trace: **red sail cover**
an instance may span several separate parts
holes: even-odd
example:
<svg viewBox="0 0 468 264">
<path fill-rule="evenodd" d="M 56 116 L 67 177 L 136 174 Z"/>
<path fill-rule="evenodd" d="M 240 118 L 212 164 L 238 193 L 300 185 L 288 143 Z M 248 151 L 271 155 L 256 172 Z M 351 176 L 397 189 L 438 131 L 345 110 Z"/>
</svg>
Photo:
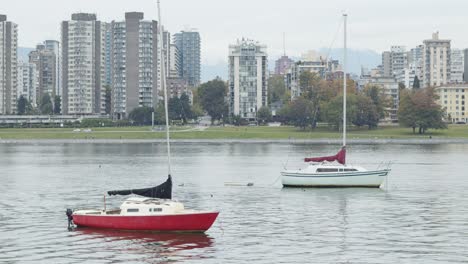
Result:
<svg viewBox="0 0 468 264">
<path fill-rule="evenodd" d="M 346 149 L 343 147 L 336 155 L 332 156 L 323 157 L 309 158 L 305 158 L 305 162 L 321 162 L 326 161 L 331 162 L 336 161 L 344 165 L 346 160 Z"/>
</svg>

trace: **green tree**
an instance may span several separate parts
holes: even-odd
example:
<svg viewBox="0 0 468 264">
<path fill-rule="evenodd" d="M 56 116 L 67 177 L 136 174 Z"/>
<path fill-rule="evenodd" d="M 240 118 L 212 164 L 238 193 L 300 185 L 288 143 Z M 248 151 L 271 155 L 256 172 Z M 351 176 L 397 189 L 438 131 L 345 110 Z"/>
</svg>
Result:
<svg viewBox="0 0 468 264">
<path fill-rule="evenodd" d="M 61 100 L 60 96 L 56 95 L 55 97 L 54 95 L 54 106 L 53 113 L 56 114 L 60 114 L 61 112 Z"/>
<path fill-rule="evenodd" d="M 181 115 L 184 121 L 184 123 L 187 123 L 187 119 L 191 119 L 193 118 L 193 114 L 191 105 L 190 104 L 190 100 L 189 96 L 185 93 L 183 93 L 180 97 L 179 99 Z"/>
<path fill-rule="evenodd" d="M 339 95 L 331 100 L 331 101 L 325 104 L 324 109 L 324 118 L 330 127 L 338 130 L 342 130 L 343 114 L 343 96 Z M 357 120 L 356 115 L 357 117 L 357 95 L 353 94 L 349 94 L 347 97 L 347 108 L 346 106 L 347 111 L 346 115 L 347 125 L 351 124 L 353 121 Z"/>
<path fill-rule="evenodd" d="M 371 99 L 376 108 L 376 110 L 379 116 L 379 120 L 385 117 L 385 108 L 389 106 L 390 102 L 389 98 L 385 95 L 384 91 L 380 86 L 371 84 L 366 86 L 365 86 L 362 92 L 363 94 Z"/>
<path fill-rule="evenodd" d="M 19 115 L 24 115 L 26 113 L 26 109 L 28 104 L 28 101 L 22 94 L 18 100 L 17 105 L 18 116 Z"/>
<path fill-rule="evenodd" d="M 293 101 L 285 108 L 281 110 L 281 115 L 285 116 L 288 121 L 293 125 L 302 129 L 305 129 L 312 122 L 313 110 L 313 105 L 310 101 L 303 98 L 298 98 Z"/>
<path fill-rule="evenodd" d="M 141 125 L 151 125 L 152 121 L 151 121 L 153 109 L 154 108 L 150 107 L 142 106 L 144 107 L 139 107 L 132 110 L 129 114 L 129 118 L 134 124 Z"/>
<path fill-rule="evenodd" d="M 268 80 L 268 100 L 269 104 L 283 100 L 286 92 L 286 89 L 283 75 L 272 75 Z"/>
<path fill-rule="evenodd" d="M 400 125 L 406 127 L 410 127 L 413 129 L 413 133 L 415 133 L 415 130 L 417 126 L 416 106 L 413 101 L 412 96 L 412 92 L 408 91 L 403 91 L 400 96 L 399 106 L 398 111 L 398 121 Z"/>
<path fill-rule="evenodd" d="M 379 115 L 376 107 L 371 98 L 360 94 L 356 98 L 356 113 L 352 120 L 353 124 L 359 127 L 366 126 L 370 129 L 374 128 L 378 126 L 379 119 Z"/>
<path fill-rule="evenodd" d="M 413 87 L 411 88 L 416 89 L 420 89 L 420 82 L 418 76 L 415 76 L 414 79 L 413 83 Z"/>
<path fill-rule="evenodd" d="M 105 114 L 110 115 L 111 113 L 111 89 L 109 85 L 106 85 L 105 88 L 105 99 L 104 97 L 105 105 Z"/>
<path fill-rule="evenodd" d="M 417 119 L 416 123 L 419 128 L 419 134 L 423 134 L 429 129 L 446 129 L 447 127 L 445 123 L 443 122 L 444 112 L 440 105 L 438 105 L 436 101 L 438 98 L 433 88 L 418 89 L 413 95 L 413 101 L 416 106 L 416 113 Z"/>
<path fill-rule="evenodd" d="M 269 107 L 265 106 L 262 106 L 257 112 L 257 118 L 260 122 L 261 123 L 265 123 L 270 121 L 272 117 L 271 111 Z"/>
<path fill-rule="evenodd" d="M 401 95 L 398 114 L 399 124 L 405 127 L 410 127 L 413 129 L 413 133 L 416 133 L 416 128 L 418 128 L 418 134 L 424 134 L 429 129 L 444 129 L 448 126 L 443 122 L 444 113 L 443 109 L 436 103 L 437 97 L 432 88 L 428 88 L 424 89 L 420 89 L 412 92 L 407 91 Z"/>
<path fill-rule="evenodd" d="M 49 115 L 53 114 L 53 107 L 52 100 L 49 94 L 47 93 L 45 93 L 41 98 L 39 107 L 41 114 L 45 115 Z"/>
<path fill-rule="evenodd" d="M 168 105 L 169 111 L 169 116 L 170 120 L 182 120 L 184 124 L 186 124 L 188 119 L 192 119 L 193 117 L 192 109 L 190 104 L 190 100 L 187 94 L 183 93 L 180 97 L 181 98 L 176 97 L 170 98 L 169 101 Z"/>
<path fill-rule="evenodd" d="M 217 79 L 204 83 L 199 86 L 197 90 L 198 97 L 198 101 L 203 108 L 211 117 L 212 124 L 216 120 L 222 119 L 227 113 L 227 105 L 225 101 L 225 98 L 227 94 L 227 86 L 225 82 L 218 78 Z"/>
</svg>

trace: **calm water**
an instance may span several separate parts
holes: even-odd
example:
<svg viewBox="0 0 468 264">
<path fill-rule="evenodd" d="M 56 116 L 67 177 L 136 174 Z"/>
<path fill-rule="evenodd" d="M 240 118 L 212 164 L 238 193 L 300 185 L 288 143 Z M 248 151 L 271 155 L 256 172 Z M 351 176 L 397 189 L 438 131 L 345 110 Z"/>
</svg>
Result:
<svg viewBox="0 0 468 264">
<path fill-rule="evenodd" d="M 0 192 L 0 262 L 37 263 L 291 263 L 468 263 L 468 145 L 395 146 L 351 146 L 348 150 L 350 161 L 375 169 L 382 160 L 394 160 L 393 170 L 389 178 L 389 190 L 379 189 L 282 189 L 278 180 L 279 172 L 285 164 L 290 167 L 303 165 L 299 160 L 310 153 L 327 154 L 336 152 L 339 147 L 319 145 L 255 144 L 175 144 L 174 149 L 174 196 L 188 207 L 198 209 L 214 209 L 222 211 L 218 220 L 206 234 L 156 234 L 79 229 L 68 233 L 65 208 L 102 207 L 103 193 L 109 189 L 148 187 L 164 181 L 166 172 L 164 144 L 83 144 L 37 145 L 3 144 L 0 148 L 1 183 Z M 227 187 L 224 182 L 254 183 L 255 187 Z M 108 198 L 108 206 L 118 206 L 123 198 Z"/>
</svg>

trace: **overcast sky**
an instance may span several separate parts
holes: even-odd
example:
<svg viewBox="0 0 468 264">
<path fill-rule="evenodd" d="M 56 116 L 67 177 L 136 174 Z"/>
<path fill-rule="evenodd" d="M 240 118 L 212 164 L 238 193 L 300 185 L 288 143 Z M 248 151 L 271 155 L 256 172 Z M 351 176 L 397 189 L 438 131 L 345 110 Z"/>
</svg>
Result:
<svg viewBox="0 0 468 264">
<path fill-rule="evenodd" d="M 452 39 L 452 47 L 463 48 L 468 47 L 468 0 L 446 0 L 442 1 L 420 0 L 294 0 L 281 1 L 275 0 L 161 0 L 163 25 L 172 33 L 182 30 L 187 26 L 198 29 L 202 38 L 202 64 L 215 64 L 226 61 L 228 46 L 238 38 L 245 37 L 257 40 L 268 46 L 269 57 L 274 58 L 282 54 L 282 34 L 286 33 L 286 48 L 288 55 L 297 56 L 307 50 L 330 46 L 336 34 L 343 9 L 349 14 L 349 47 L 360 49 L 371 49 L 379 52 L 388 49 L 390 45 L 405 45 L 409 47 L 415 46 L 431 36 L 432 31 L 440 31 L 440 37 Z M 19 24 L 19 46 L 32 47 L 37 43 L 47 39 L 60 39 L 60 21 L 70 19 L 71 13 L 78 12 L 96 13 L 100 21 L 123 20 L 125 11 L 143 11 L 146 19 L 157 19 L 156 0 L 2 0 L 0 12 L 8 15 L 9 20 Z M 342 44 L 341 33 L 332 47 L 339 48 Z"/>
</svg>

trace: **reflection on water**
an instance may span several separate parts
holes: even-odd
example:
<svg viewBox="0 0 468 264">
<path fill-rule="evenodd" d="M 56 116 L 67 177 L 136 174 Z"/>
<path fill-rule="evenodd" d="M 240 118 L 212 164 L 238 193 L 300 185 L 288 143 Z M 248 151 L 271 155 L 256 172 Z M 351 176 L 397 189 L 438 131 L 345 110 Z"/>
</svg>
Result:
<svg viewBox="0 0 468 264">
<path fill-rule="evenodd" d="M 388 182 L 388 189 L 318 189 L 282 188 L 277 180 L 282 166 L 295 167 L 303 166 L 302 158 L 306 155 L 324 155 L 336 152 L 337 146 L 319 145 L 255 144 L 174 144 L 174 197 L 183 202 L 187 208 L 221 210 L 218 219 L 207 234 L 155 233 L 108 231 L 80 228 L 68 233 L 65 208 L 92 207 L 102 208 L 102 194 L 111 189 L 149 187 L 164 181 L 166 177 L 164 144 L 83 144 L 39 145 L 0 144 L 0 165 L 2 169 L 0 191 L 0 262 L 63 263 L 318 263 L 468 263 L 468 212 L 467 145 L 432 145 L 428 146 L 376 145 L 349 146 L 348 152 L 349 161 L 371 169 L 378 166 L 381 161 L 395 161 Z M 239 187 L 225 186 L 225 182 L 254 182 L 254 187 Z M 108 197 L 107 208 L 119 206 L 124 197 Z"/>
<path fill-rule="evenodd" d="M 171 259 L 171 261 L 188 259 L 193 260 L 201 260 L 205 258 L 201 251 L 197 250 L 213 246 L 213 240 L 209 235 L 201 233 L 162 233 L 140 232 L 109 230 L 105 230 L 86 228 L 77 228 L 72 233 L 72 235 L 84 242 L 89 241 L 90 244 L 108 243 L 114 247 L 117 245 L 121 254 L 140 256 L 135 259 L 141 259 L 141 255 L 148 259 L 159 259 L 161 258 L 166 260 Z"/>
</svg>

